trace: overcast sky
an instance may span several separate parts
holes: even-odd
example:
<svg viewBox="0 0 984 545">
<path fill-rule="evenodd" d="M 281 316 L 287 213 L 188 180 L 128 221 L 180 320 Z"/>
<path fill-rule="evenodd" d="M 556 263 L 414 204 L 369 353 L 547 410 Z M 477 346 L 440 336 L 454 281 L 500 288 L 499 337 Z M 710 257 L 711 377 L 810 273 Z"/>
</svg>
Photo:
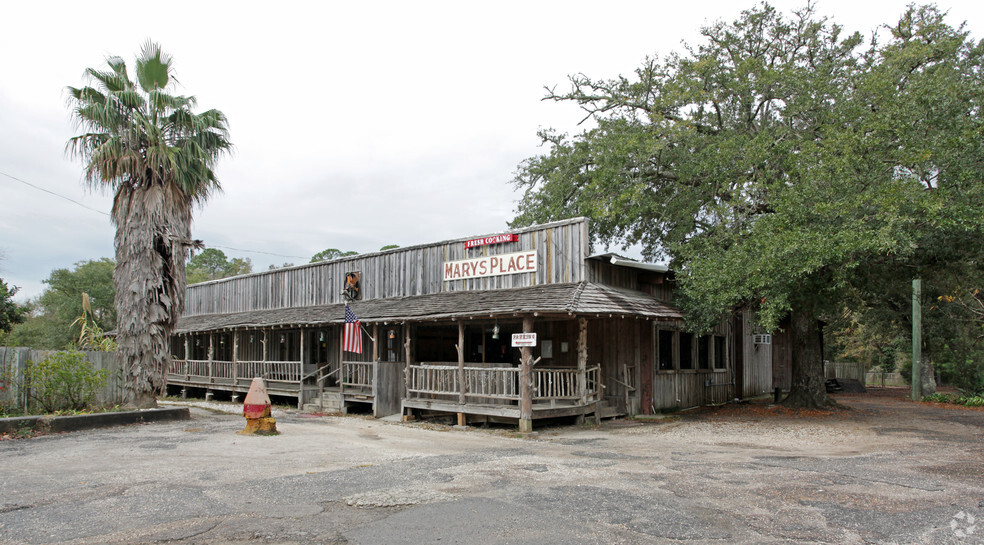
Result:
<svg viewBox="0 0 984 545">
<path fill-rule="evenodd" d="M 542 101 L 545 85 L 566 88 L 567 75 L 580 72 L 601 79 L 629 73 L 648 55 L 661 57 L 698 40 L 698 28 L 720 19 L 731 21 L 753 2 L 691 0 L 687 2 L 644 1 L 404 2 L 104 2 L 9 2 L 4 5 L 0 39 L 0 278 L 21 288 L 20 301 L 39 295 L 50 272 L 82 260 L 114 256 L 109 196 L 83 187 L 80 163 L 67 157 L 64 146 L 73 133 L 64 87 L 81 85 L 85 67 L 104 67 L 107 56 L 118 55 L 131 64 L 142 43 L 151 37 L 173 56 L 179 93 L 197 96 L 200 109 L 218 108 L 228 116 L 235 153 L 222 159 L 216 171 L 224 189 L 194 215 L 193 236 L 233 257 L 249 258 L 258 272 L 271 264 L 306 263 L 314 253 L 329 247 L 368 253 L 388 244 L 409 245 L 504 231 L 520 196 L 510 183 L 521 160 L 542 152 L 536 132 L 547 126 L 575 132 L 581 116 L 575 106 Z M 910 0 L 820 0 L 817 11 L 868 37 L 879 24 L 895 22 Z M 951 0 L 939 3 L 954 25 L 964 21 L 978 39 L 984 19 L 984 2 Z M 787 13 L 805 1 L 772 2 Z"/>
</svg>

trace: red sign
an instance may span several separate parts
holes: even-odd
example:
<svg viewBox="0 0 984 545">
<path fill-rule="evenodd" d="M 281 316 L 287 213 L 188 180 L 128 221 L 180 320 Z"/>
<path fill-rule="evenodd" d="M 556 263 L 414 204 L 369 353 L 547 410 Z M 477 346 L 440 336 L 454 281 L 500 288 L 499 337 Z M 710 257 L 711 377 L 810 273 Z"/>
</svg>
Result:
<svg viewBox="0 0 984 545">
<path fill-rule="evenodd" d="M 519 239 L 519 235 L 515 234 L 500 234 L 466 241 L 465 245 L 465 249 L 486 245 L 510 242 L 517 242 Z"/>
</svg>

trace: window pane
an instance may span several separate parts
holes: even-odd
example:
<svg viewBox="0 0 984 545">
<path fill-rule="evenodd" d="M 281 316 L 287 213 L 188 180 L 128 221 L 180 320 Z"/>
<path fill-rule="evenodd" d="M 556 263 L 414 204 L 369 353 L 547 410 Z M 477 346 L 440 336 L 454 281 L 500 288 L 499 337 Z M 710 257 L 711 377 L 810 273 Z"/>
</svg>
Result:
<svg viewBox="0 0 984 545">
<path fill-rule="evenodd" d="M 658 370 L 674 370 L 673 359 L 673 348 L 672 344 L 673 338 L 673 331 L 663 330 L 658 330 L 657 338 L 658 346 L 657 350 L 658 358 Z"/>
<path fill-rule="evenodd" d="M 692 333 L 684 332 L 679 332 L 679 369 L 694 369 L 693 346 L 693 340 L 694 336 Z"/>
<path fill-rule="evenodd" d="M 722 369 L 726 368 L 725 359 L 725 338 L 722 336 L 714 336 L 714 369 Z"/>
<path fill-rule="evenodd" d="M 702 336 L 698 338 L 697 347 L 697 357 L 698 369 L 705 370 L 710 370 L 710 357 L 711 337 L 707 336 Z"/>
</svg>

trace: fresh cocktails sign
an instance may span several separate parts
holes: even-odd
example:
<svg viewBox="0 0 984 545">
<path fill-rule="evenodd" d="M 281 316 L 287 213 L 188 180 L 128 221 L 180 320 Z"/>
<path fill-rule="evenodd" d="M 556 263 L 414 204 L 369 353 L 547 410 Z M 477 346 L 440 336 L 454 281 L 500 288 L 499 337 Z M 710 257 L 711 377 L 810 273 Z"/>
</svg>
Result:
<svg viewBox="0 0 984 545">
<path fill-rule="evenodd" d="M 444 281 L 468 279 L 533 272 L 537 271 L 537 254 L 535 250 L 507 254 L 487 256 L 471 259 L 445 262 L 444 267 Z"/>
</svg>

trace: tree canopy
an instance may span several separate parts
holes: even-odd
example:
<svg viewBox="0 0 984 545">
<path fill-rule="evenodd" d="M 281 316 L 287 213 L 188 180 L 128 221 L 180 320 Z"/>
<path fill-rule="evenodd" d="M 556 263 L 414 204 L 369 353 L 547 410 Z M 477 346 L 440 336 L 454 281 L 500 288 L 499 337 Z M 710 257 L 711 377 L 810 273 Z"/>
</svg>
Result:
<svg viewBox="0 0 984 545">
<path fill-rule="evenodd" d="M 866 42 L 860 34 L 845 34 L 840 26 L 816 16 L 811 4 L 787 17 L 764 3 L 745 11 L 732 23 L 718 22 L 702 29 L 702 41 L 664 59 L 647 59 L 633 76 L 601 81 L 577 74 L 566 92 L 549 91 L 547 99 L 576 102 L 595 125 L 575 136 L 542 131 L 549 152 L 521 164 L 515 183 L 525 190 L 513 227 L 578 215 L 591 217 L 594 242 L 640 244 L 646 257 L 668 257 L 677 274 L 683 308 L 694 328 L 707 328 L 738 305 L 753 304 L 763 328 L 773 330 L 788 316 L 794 344 L 794 383 L 791 404 L 826 405 L 817 319 L 837 313 L 850 297 L 864 297 L 872 307 L 884 303 L 867 295 L 950 266 L 944 259 L 968 262 L 980 258 L 980 244 L 967 244 L 984 233 L 984 169 L 979 111 L 982 94 L 982 47 L 961 27 L 953 28 L 935 7 L 910 7 L 883 37 Z"/>
<path fill-rule="evenodd" d="M 252 264 L 250 258 L 236 258 L 228 259 L 222 250 L 208 248 L 196 254 L 188 261 L 186 269 L 188 283 L 196 283 L 219 279 L 242 274 L 248 274 L 252 272 Z"/>
<path fill-rule="evenodd" d="M 17 287 L 9 287 L 4 280 L 0 277 L 0 333 L 9 333 L 13 327 L 24 320 L 27 310 L 24 306 L 20 305 L 13 301 L 13 297 L 18 291 Z"/>
<path fill-rule="evenodd" d="M 344 251 L 334 248 L 330 248 L 320 251 L 312 256 L 310 263 L 314 263 L 320 261 L 326 261 L 359 254 L 355 251 Z"/>
<path fill-rule="evenodd" d="M 45 288 L 41 295 L 30 303 L 32 310 L 23 322 L 15 326 L 6 339 L 7 343 L 16 346 L 26 346 L 39 349 L 62 349 L 70 347 L 77 341 L 79 330 L 73 323 L 85 311 L 83 294 L 87 294 L 89 301 L 88 315 L 93 323 L 102 330 L 114 329 L 116 322 L 115 293 L 113 279 L 114 261 L 108 258 L 79 261 L 71 268 L 54 269 L 44 281 Z"/>
</svg>

